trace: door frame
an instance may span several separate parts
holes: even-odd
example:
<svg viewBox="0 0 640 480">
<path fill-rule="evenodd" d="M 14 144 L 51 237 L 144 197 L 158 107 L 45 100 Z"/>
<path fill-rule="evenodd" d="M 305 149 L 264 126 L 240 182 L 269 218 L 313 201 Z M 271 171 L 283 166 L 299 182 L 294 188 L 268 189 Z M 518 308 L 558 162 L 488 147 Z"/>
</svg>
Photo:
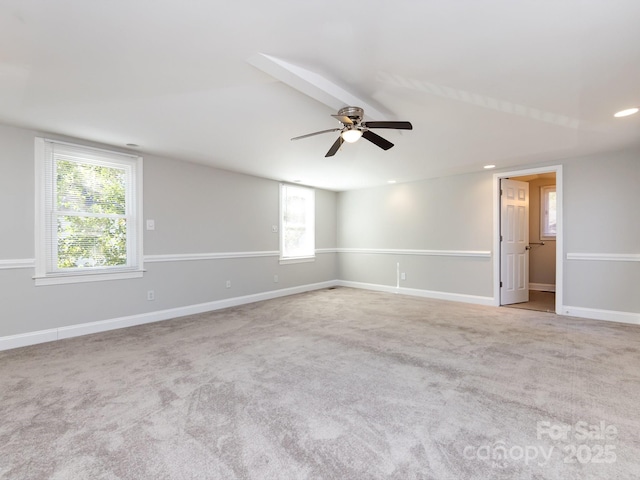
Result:
<svg viewBox="0 0 640 480">
<path fill-rule="evenodd" d="M 500 197 L 500 179 L 546 173 L 556 173 L 556 197 L 557 219 L 556 248 L 556 279 L 555 314 L 561 314 L 563 302 L 563 263 L 564 255 L 563 226 L 563 189 L 562 164 L 550 166 L 494 173 L 493 178 L 493 280 L 493 306 L 500 306 L 500 289 L 501 271 L 500 267 L 501 255 L 501 247 L 500 236 L 501 232 L 500 211 L 501 204 Z"/>
</svg>

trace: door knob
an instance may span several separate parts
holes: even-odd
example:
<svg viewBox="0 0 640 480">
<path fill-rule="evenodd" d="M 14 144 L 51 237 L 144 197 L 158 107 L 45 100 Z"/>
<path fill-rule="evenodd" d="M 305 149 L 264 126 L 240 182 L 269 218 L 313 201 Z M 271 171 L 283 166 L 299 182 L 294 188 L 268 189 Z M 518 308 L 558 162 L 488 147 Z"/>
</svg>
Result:
<svg viewBox="0 0 640 480">
<path fill-rule="evenodd" d="M 532 247 L 528 245 L 526 247 L 525 245 L 525 250 L 531 250 Z"/>
</svg>

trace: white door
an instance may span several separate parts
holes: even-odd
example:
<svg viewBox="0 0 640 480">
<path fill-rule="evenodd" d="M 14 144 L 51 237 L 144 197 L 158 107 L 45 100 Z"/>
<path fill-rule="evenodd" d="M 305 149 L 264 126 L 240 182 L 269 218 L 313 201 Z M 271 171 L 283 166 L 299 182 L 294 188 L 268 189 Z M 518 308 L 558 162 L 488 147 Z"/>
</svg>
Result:
<svg viewBox="0 0 640 480">
<path fill-rule="evenodd" d="M 501 179 L 501 252 L 500 305 L 506 305 L 515 303 L 528 302 L 529 296 L 529 183 L 507 179 Z"/>
</svg>

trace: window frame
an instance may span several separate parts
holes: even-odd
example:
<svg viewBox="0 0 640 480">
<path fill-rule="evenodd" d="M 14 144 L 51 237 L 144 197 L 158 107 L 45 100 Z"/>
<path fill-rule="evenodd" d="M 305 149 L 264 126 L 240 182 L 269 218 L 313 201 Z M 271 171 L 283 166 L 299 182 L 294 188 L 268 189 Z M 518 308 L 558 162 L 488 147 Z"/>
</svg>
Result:
<svg viewBox="0 0 640 480">
<path fill-rule="evenodd" d="M 558 233 L 553 233 L 549 231 L 549 193 L 556 193 L 556 184 L 552 185 L 540 186 L 540 240 L 555 241 Z M 557 218 L 557 212 L 556 214 L 556 220 Z"/>
<path fill-rule="evenodd" d="M 39 137 L 35 137 L 35 144 L 35 204 L 36 214 L 35 231 L 36 235 L 35 242 L 36 261 L 34 278 L 36 286 L 139 278 L 143 276 L 143 235 L 142 188 L 143 160 L 140 156 Z M 92 267 L 57 269 L 57 251 L 54 251 L 57 240 L 57 221 L 54 221 L 56 201 L 55 184 L 55 164 L 58 155 L 66 155 L 87 160 L 79 163 L 125 168 L 128 177 L 127 182 L 125 218 L 127 222 L 127 264 L 122 266 Z"/>
<path fill-rule="evenodd" d="M 315 241 L 315 189 L 308 187 L 297 185 L 293 185 L 282 183 L 280 186 L 279 209 L 279 222 L 280 242 L 279 249 L 280 255 L 279 260 L 280 264 L 286 264 L 310 262 L 315 262 L 315 252 L 316 248 Z M 287 254 L 285 246 L 285 236 L 287 231 L 287 227 L 285 217 L 285 200 L 289 191 L 297 191 L 306 191 L 310 196 L 311 201 L 305 216 L 305 233 L 310 235 L 312 242 L 311 251 L 303 255 L 293 255 Z"/>
</svg>

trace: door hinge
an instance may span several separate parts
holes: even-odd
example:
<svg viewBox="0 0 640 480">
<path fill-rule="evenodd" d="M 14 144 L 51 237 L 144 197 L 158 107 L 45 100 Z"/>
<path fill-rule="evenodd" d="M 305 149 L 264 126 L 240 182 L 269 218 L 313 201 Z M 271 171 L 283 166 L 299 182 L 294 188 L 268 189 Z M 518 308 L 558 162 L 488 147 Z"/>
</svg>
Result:
<svg viewBox="0 0 640 480">
<path fill-rule="evenodd" d="M 500 236 L 500 240 L 502 243 L 503 239 L 503 237 L 501 234 Z"/>
<path fill-rule="evenodd" d="M 504 286 L 503 285 L 503 283 L 501 280 L 500 282 L 500 287 Z"/>
</svg>

